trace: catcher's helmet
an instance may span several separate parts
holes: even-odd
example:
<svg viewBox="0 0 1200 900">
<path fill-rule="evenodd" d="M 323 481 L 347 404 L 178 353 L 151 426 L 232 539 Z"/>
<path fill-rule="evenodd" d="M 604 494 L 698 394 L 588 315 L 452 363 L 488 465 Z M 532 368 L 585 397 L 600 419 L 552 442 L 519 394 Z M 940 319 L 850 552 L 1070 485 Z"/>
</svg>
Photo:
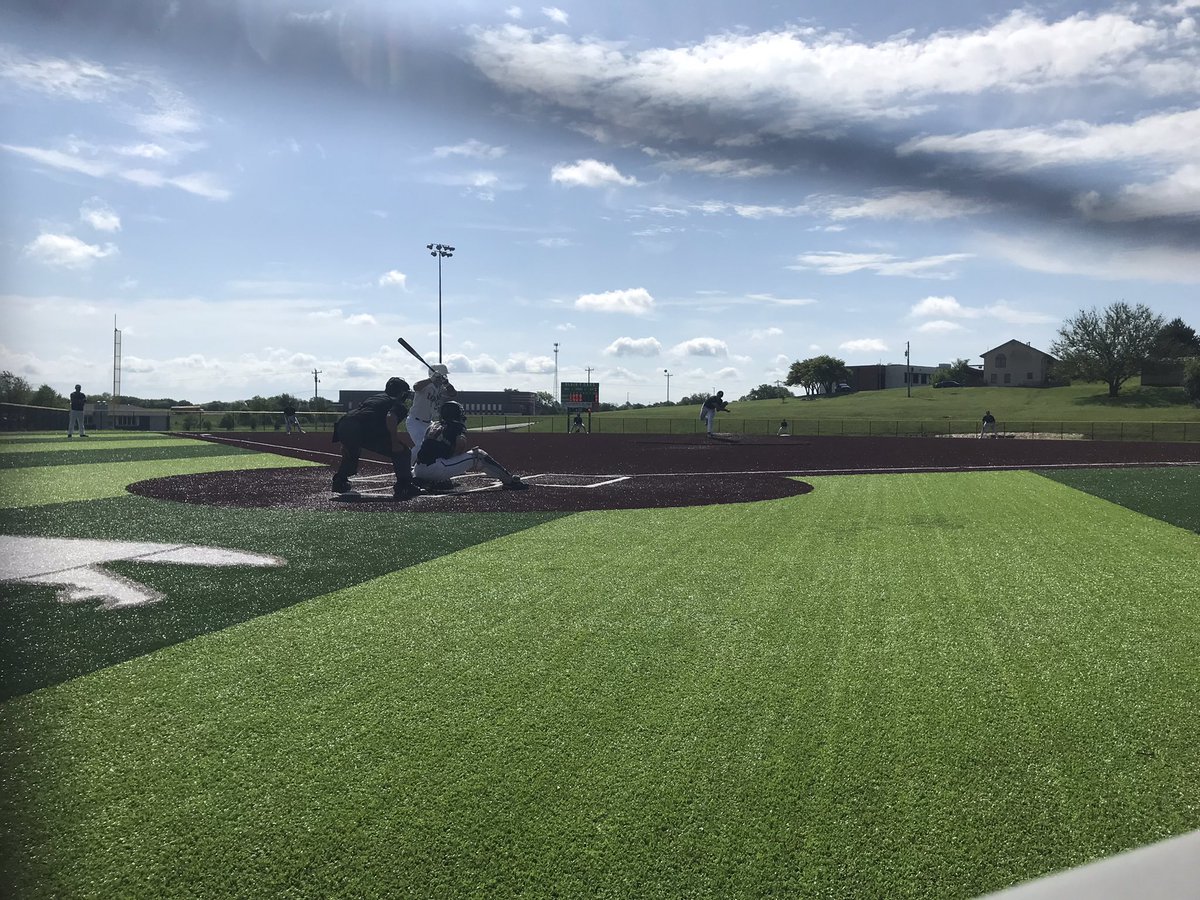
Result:
<svg viewBox="0 0 1200 900">
<path fill-rule="evenodd" d="M 395 398 L 399 398 L 403 397 L 411 392 L 410 386 L 404 379 L 397 377 L 390 377 L 386 383 L 385 388 L 385 393 L 389 396 Z"/>
<path fill-rule="evenodd" d="M 449 400 L 443 403 L 439 409 L 439 419 L 443 421 L 454 421 L 461 422 L 466 420 L 466 415 L 462 406 L 457 401 Z"/>
</svg>

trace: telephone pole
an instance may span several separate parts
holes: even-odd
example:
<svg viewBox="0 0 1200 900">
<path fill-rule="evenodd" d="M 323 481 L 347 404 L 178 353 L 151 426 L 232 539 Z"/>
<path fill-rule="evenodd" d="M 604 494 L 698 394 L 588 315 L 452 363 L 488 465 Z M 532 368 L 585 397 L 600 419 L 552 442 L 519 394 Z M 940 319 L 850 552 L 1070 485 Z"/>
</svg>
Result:
<svg viewBox="0 0 1200 900">
<path fill-rule="evenodd" d="M 314 391 L 313 398 L 314 400 L 318 399 L 319 395 L 318 384 L 319 386 L 319 375 L 321 371 L 314 368 L 312 372 L 314 380 Z"/>
<path fill-rule="evenodd" d="M 906 383 L 907 389 L 907 396 L 911 399 L 912 371 L 910 352 L 910 342 L 906 342 L 906 349 L 905 353 L 907 369 Z"/>
</svg>

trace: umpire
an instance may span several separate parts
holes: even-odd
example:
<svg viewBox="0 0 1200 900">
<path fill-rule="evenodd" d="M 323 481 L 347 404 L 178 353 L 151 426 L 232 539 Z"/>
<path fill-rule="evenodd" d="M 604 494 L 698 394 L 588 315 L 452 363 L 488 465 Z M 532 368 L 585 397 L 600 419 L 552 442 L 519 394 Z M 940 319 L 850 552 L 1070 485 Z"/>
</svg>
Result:
<svg viewBox="0 0 1200 900">
<path fill-rule="evenodd" d="M 407 500 L 422 493 L 412 480 L 412 452 L 398 428 L 405 419 L 408 411 L 405 402 L 413 396 L 409 384 L 399 377 L 392 377 L 387 381 L 384 392 L 370 397 L 359 406 L 340 418 L 334 426 L 333 441 L 342 445 L 342 456 L 340 465 L 332 480 L 332 492 L 343 494 L 351 491 L 349 478 L 357 473 L 361 452 L 366 449 L 392 460 L 396 479 L 393 493 L 396 500 Z"/>
</svg>

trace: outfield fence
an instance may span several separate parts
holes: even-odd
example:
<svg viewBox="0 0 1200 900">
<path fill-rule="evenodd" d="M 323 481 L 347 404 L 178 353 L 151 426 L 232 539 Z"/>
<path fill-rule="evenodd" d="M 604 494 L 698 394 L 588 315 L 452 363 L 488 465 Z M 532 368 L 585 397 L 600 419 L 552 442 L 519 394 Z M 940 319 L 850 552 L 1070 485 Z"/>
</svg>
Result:
<svg viewBox="0 0 1200 900">
<path fill-rule="evenodd" d="M 1080 422 L 1021 420 L 997 420 L 996 437 L 1068 440 L 1160 441 L 1168 442 L 1200 441 L 1200 419 L 1193 422 Z M 981 422 L 974 420 L 951 420 L 829 418 L 806 420 L 788 420 L 787 434 L 794 436 L 940 437 L 980 437 Z M 682 418 L 623 416 L 605 415 L 591 417 L 590 431 L 594 433 L 665 434 L 702 434 L 706 425 L 697 417 Z M 469 423 L 473 430 L 485 428 L 546 433 L 571 431 L 573 416 L 474 416 Z M 779 435 L 781 419 L 719 418 L 716 426 L 720 432 L 748 435 Z"/>
<path fill-rule="evenodd" d="M 997 419 L 996 436 L 1029 439 L 1174 442 L 1200 441 L 1200 412 L 1195 421 L 1056 421 L 1025 419 Z M 813 419 L 787 419 L 789 436 L 970 437 L 980 435 L 980 421 L 972 419 L 901 419 L 821 418 Z M 189 432 L 279 432 L 287 429 L 281 412 L 269 411 L 198 410 L 171 413 L 169 430 Z M 585 425 L 592 433 L 617 434 L 703 434 L 706 425 L 696 416 L 677 417 L 605 414 L 585 418 Z M 570 433 L 574 415 L 471 415 L 469 423 L 473 432 L 483 429 L 530 433 Z M 66 430 L 68 410 L 0 403 L 0 431 Z M 781 418 L 748 418 L 721 416 L 717 422 L 718 431 L 744 435 L 779 435 Z M 331 432 L 341 412 L 299 412 L 300 427 L 307 432 Z"/>
</svg>

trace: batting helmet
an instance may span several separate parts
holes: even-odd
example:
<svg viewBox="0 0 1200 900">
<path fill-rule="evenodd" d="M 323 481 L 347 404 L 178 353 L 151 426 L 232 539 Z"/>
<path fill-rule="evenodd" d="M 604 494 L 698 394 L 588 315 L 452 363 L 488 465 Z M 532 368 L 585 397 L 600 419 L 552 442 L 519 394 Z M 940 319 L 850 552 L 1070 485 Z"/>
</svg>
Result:
<svg viewBox="0 0 1200 900">
<path fill-rule="evenodd" d="M 404 379 L 397 377 L 390 377 L 386 383 L 385 388 L 385 393 L 389 396 L 395 398 L 400 398 L 411 392 L 410 386 Z"/>
<path fill-rule="evenodd" d="M 462 422 L 466 420 L 465 410 L 457 401 L 450 400 L 444 402 L 439 409 L 439 419 L 443 421 L 454 422 Z"/>
</svg>

